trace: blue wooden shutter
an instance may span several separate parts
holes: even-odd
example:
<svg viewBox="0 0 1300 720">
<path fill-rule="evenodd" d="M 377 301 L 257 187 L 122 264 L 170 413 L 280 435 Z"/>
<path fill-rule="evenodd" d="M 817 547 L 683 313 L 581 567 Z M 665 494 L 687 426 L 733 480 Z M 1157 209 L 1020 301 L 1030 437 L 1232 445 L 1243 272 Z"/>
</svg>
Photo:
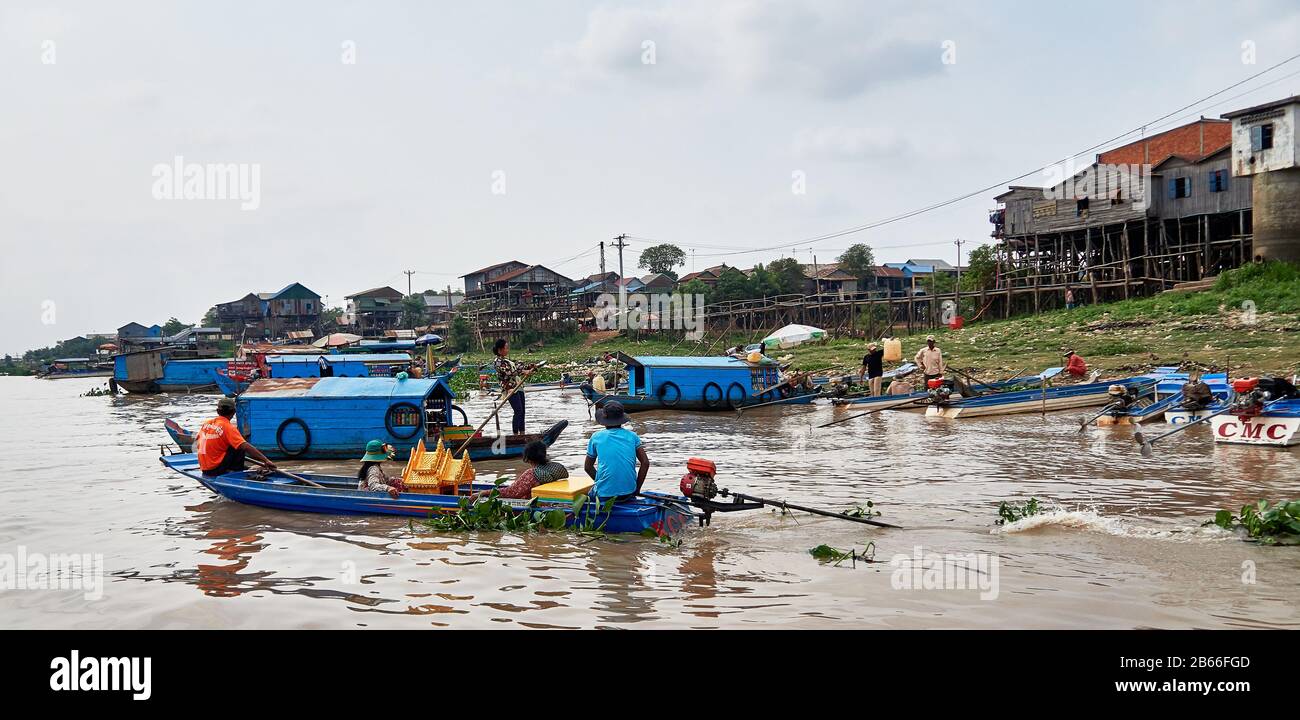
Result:
<svg viewBox="0 0 1300 720">
<path fill-rule="evenodd" d="M 1251 148 L 1252 152 L 1258 152 L 1262 149 L 1263 137 L 1262 126 L 1255 126 L 1250 128 Z"/>
<path fill-rule="evenodd" d="M 1177 199 L 1177 179 L 1168 179 L 1168 199 Z"/>
</svg>

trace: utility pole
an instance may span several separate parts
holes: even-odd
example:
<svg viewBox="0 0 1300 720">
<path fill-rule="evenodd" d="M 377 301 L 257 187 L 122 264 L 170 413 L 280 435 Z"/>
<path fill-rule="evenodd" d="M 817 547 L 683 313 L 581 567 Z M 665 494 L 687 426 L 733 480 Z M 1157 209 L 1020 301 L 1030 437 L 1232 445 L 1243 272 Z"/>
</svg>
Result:
<svg viewBox="0 0 1300 720">
<path fill-rule="evenodd" d="M 599 242 L 600 254 L 600 271 L 602 284 L 605 280 L 604 276 L 606 272 L 605 249 L 605 245 L 604 241 Z"/>
<path fill-rule="evenodd" d="M 406 270 L 402 272 L 407 275 L 408 281 L 408 289 L 407 298 L 409 299 L 412 295 L 412 277 L 416 271 L 412 270 Z M 417 319 L 413 313 L 411 319 L 411 329 L 414 331 Z"/>
<path fill-rule="evenodd" d="M 618 250 L 619 256 L 619 273 L 620 281 L 622 280 L 624 271 L 623 258 L 623 250 L 626 245 L 626 234 L 621 234 L 613 239 L 617 241 L 614 245 Z"/>
<path fill-rule="evenodd" d="M 954 243 L 957 247 L 957 274 L 956 278 L 958 292 L 960 289 L 961 265 L 961 247 L 966 241 L 957 238 Z"/>
</svg>

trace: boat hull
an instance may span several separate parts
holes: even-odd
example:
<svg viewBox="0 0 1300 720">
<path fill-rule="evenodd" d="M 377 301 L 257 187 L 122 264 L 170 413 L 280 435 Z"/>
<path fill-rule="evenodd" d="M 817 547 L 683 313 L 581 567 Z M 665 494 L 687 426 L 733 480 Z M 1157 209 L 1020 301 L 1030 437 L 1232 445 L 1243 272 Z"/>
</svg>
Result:
<svg viewBox="0 0 1300 720">
<path fill-rule="evenodd" d="M 1267 414 L 1256 416 L 1238 416 L 1230 414 L 1220 415 L 1208 420 L 1212 427 L 1214 440 L 1218 443 L 1279 446 L 1285 447 L 1300 444 L 1300 416 L 1289 413 L 1286 417 Z"/>
<path fill-rule="evenodd" d="M 803 393 L 782 399 L 763 398 L 763 396 L 749 396 L 739 403 L 729 404 L 724 400 L 714 405 L 709 405 L 699 400 L 680 400 L 676 403 L 669 405 L 654 396 L 598 393 L 588 385 L 582 385 L 582 393 L 588 401 L 599 407 L 610 401 L 616 401 L 622 404 L 626 412 L 640 412 L 656 410 L 700 412 L 710 412 L 734 410 L 739 407 L 747 407 L 761 404 L 773 407 L 788 405 L 803 405 L 811 403 L 823 395 L 817 391 Z"/>
<path fill-rule="evenodd" d="M 1139 385 L 1138 396 L 1148 396 L 1154 389 L 1154 377 L 1142 376 L 1109 383 L 1105 382 L 1048 388 L 1044 390 L 1031 390 L 1002 393 L 932 406 L 927 409 L 927 417 L 966 418 L 1064 410 L 1101 406 L 1113 401 L 1108 392 L 1111 384 L 1130 385 Z"/>
<path fill-rule="evenodd" d="M 461 496 L 402 492 L 396 500 L 384 493 L 356 490 L 356 478 L 319 475 L 304 475 L 308 479 L 325 487 L 318 488 L 296 483 L 290 478 L 274 476 L 264 480 L 243 471 L 215 477 L 206 477 L 200 472 L 194 454 L 162 456 L 160 461 L 169 468 L 198 482 L 210 490 L 235 502 L 285 511 L 321 513 L 339 515 L 388 515 L 408 517 L 426 517 L 457 512 Z M 688 499 L 665 495 L 617 503 L 606 512 L 593 502 L 585 504 L 580 512 L 574 513 L 571 502 L 538 500 L 535 504 L 518 504 L 517 511 L 558 509 L 565 512 L 567 525 L 596 526 L 608 533 L 639 533 L 649 529 L 664 535 L 674 535 L 685 529 L 693 518 Z M 471 487 L 474 491 L 491 489 L 493 485 L 479 484 Z"/>
</svg>

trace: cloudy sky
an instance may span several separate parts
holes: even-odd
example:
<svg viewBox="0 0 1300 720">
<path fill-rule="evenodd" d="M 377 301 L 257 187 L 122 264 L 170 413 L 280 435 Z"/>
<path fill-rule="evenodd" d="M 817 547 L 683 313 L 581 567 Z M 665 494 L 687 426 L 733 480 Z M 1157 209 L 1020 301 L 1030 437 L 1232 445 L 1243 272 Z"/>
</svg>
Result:
<svg viewBox="0 0 1300 720">
<path fill-rule="evenodd" d="M 878 261 L 957 256 L 953 240 L 986 241 L 993 192 L 860 233 L 816 241 L 819 236 L 867 225 L 997 184 L 1140 126 L 1300 53 L 1300 6 L 1293 2 L 1097 2 L 1092 4 L 833 0 L 362 2 L 9 2 L 0 7 L 0 214 L 1 352 L 17 352 L 83 333 L 176 317 L 196 323 L 210 305 L 301 281 L 337 306 L 347 293 L 384 284 L 406 290 L 405 270 L 415 270 L 415 290 L 459 285 L 461 274 L 510 258 L 544 265 L 575 278 L 598 270 L 596 244 L 623 232 L 635 238 L 624 260 L 632 268 L 638 249 L 663 240 L 692 250 L 695 269 L 723 262 L 745 266 L 787 255 L 826 262 L 859 240 L 876 248 Z M 178 156 L 187 163 L 236 164 L 259 177 L 256 201 L 170 198 L 158 182 Z M 1299 60 L 1147 129 L 1300 92 Z"/>
</svg>

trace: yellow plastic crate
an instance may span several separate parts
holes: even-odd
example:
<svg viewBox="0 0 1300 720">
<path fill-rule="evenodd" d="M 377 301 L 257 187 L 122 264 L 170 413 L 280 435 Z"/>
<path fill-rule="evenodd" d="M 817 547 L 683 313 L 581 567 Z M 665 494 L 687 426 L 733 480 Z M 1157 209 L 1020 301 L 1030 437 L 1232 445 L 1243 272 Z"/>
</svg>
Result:
<svg viewBox="0 0 1300 720">
<path fill-rule="evenodd" d="M 581 477 L 573 477 L 536 486 L 531 491 L 532 497 L 537 499 L 572 501 L 578 497 L 587 495 L 594 486 L 594 482 L 591 478 L 585 476 Z"/>
</svg>

